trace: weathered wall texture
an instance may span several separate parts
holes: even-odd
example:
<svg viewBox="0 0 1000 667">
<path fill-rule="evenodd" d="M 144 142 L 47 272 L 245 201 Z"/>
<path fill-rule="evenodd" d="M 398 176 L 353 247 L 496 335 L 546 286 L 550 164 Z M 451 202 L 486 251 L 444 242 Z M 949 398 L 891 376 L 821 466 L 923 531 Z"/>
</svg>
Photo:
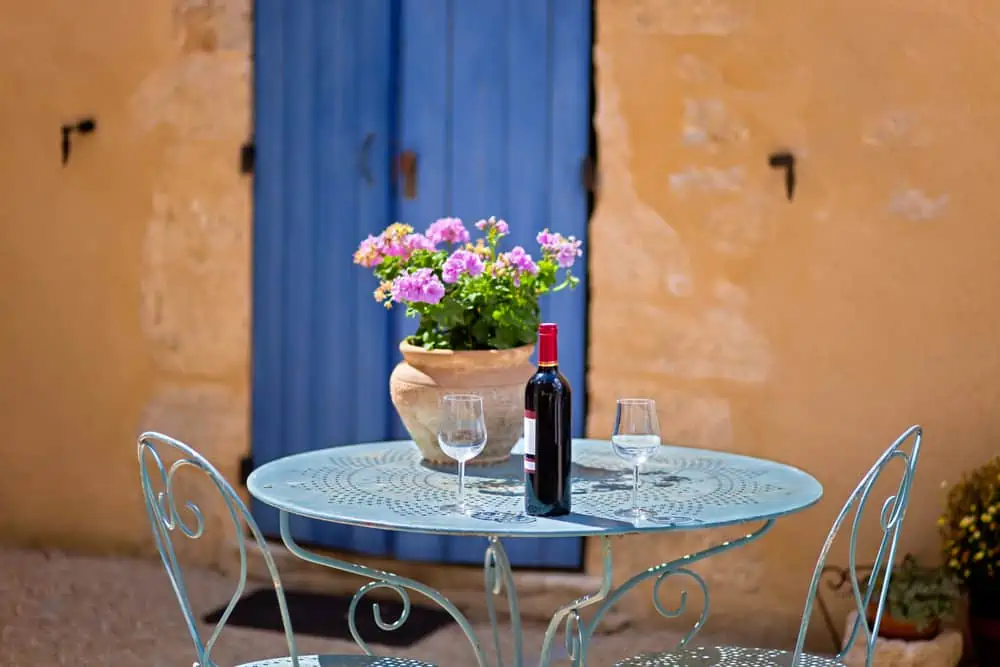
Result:
<svg viewBox="0 0 1000 667">
<path fill-rule="evenodd" d="M 814 472 L 826 487 L 823 504 L 778 526 L 755 546 L 703 565 L 713 582 L 713 610 L 738 614 L 747 632 L 790 641 L 814 558 L 834 515 L 859 476 L 896 434 L 915 421 L 926 425 L 927 438 L 902 547 L 933 558 L 937 547 L 934 520 L 942 502 L 939 484 L 996 452 L 1000 426 L 995 412 L 1000 394 L 1000 265 L 997 261 L 995 175 L 1000 169 L 1000 127 L 994 112 L 1000 96 L 995 43 L 1000 4 L 927 0 L 601 0 L 597 44 L 598 127 L 602 188 L 592 230 L 591 435 L 609 435 L 616 394 L 649 394 L 659 399 L 665 436 L 682 443 L 778 458 Z M 707 536 L 693 533 L 689 538 L 645 538 L 619 560 L 622 572 L 705 543 Z M 792 203 L 784 197 L 783 174 L 768 168 L 768 153 L 787 147 L 799 157 L 798 186 Z M 635 596 L 635 610 L 648 609 L 648 598 Z M 843 546 L 831 560 L 844 564 Z"/>
<path fill-rule="evenodd" d="M 238 174 L 238 152 L 249 131 L 249 0 L 93 0 L 83 3 L 2 1 L 0 28 L 0 200 L 0 293 L 4 322 L 0 332 L 0 412 L 3 416 L 4 443 L 0 450 L 0 536 L 6 539 L 106 550 L 147 549 L 151 541 L 137 489 L 134 437 L 141 428 L 158 428 L 194 441 L 230 475 L 247 449 L 247 390 L 250 205 L 249 181 Z M 91 113 L 97 118 L 97 133 L 74 139 L 68 165 L 60 165 L 60 125 Z"/>
<path fill-rule="evenodd" d="M 1000 123 L 993 111 L 1000 97 L 994 27 L 1000 20 L 1000 5 L 983 1 L 882 0 L 600 0 L 598 15 L 598 118 L 602 187 L 591 240 L 593 311 L 590 432 L 607 436 L 616 394 L 649 394 L 659 399 L 666 436 L 679 442 L 775 457 L 816 472 L 828 491 L 822 506 L 780 525 L 760 543 L 703 565 L 713 584 L 715 614 L 734 616 L 747 634 L 786 642 L 792 634 L 811 563 L 837 506 L 882 446 L 912 421 L 926 424 L 928 440 L 903 546 L 932 555 L 940 484 L 995 451 L 998 432 L 1000 263 L 995 260 L 994 193 Z M 247 446 L 247 377 L 249 292 L 249 182 L 237 175 L 237 153 L 249 125 L 248 0 L 90 0 L 85 3 L 3 0 L 0 27 L 0 306 L 0 408 L 5 434 L 0 456 L 0 536 L 23 542 L 117 550 L 148 549 L 149 539 L 137 492 L 133 437 L 140 428 L 157 428 L 193 441 L 231 476 Z M 618 546 L 618 570 L 624 572 L 708 543 L 718 536 L 693 533 L 686 537 L 629 539 Z M 98 118 L 98 134 L 76 139 L 68 166 L 58 163 L 59 126 L 89 112 Z M 783 147 L 799 156 L 799 186 L 793 203 L 784 199 L 782 175 L 768 168 L 767 155 Z M 648 598 L 635 594 L 624 606 L 648 614 Z M 221 542 L 208 542 L 202 557 L 215 560 Z"/>
</svg>

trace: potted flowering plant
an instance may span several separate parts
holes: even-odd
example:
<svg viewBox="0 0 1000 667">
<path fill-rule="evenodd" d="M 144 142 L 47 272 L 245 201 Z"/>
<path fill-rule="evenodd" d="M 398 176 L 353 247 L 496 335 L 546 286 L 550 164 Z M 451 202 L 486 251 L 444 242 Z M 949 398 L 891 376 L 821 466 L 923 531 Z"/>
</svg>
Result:
<svg viewBox="0 0 1000 667">
<path fill-rule="evenodd" d="M 947 566 L 954 574 L 969 597 L 970 630 L 977 659 L 981 665 L 1000 665 L 1000 455 L 996 457 L 966 475 L 948 491 L 946 511 L 938 521 L 942 535 L 944 556 Z"/>
<path fill-rule="evenodd" d="M 432 223 L 422 235 L 406 224 L 394 223 L 378 235 L 363 239 L 354 255 L 354 263 L 372 270 L 379 282 L 373 297 L 387 308 L 404 307 L 408 316 L 418 318 L 417 332 L 400 343 L 403 361 L 395 368 L 390 379 L 390 391 L 394 406 L 425 459 L 436 463 L 450 460 L 438 449 L 437 438 L 440 396 L 446 393 L 473 392 L 483 396 L 488 437 L 486 450 L 474 461 L 488 463 L 506 459 L 519 438 L 523 416 L 523 386 L 533 371 L 529 360 L 540 319 L 539 296 L 576 286 L 579 280 L 570 270 L 581 255 L 581 241 L 544 230 L 537 235 L 538 250 L 535 256 L 519 245 L 503 251 L 502 241 L 509 233 L 508 223 L 493 217 L 474 223 L 480 237 L 474 240 L 460 218 L 442 218 Z"/>
</svg>

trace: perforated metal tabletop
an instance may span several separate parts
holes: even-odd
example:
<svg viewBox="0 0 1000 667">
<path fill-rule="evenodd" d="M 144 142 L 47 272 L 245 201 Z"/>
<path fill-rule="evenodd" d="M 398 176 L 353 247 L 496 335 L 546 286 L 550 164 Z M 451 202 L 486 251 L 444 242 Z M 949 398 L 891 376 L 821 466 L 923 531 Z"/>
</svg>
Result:
<svg viewBox="0 0 1000 667">
<path fill-rule="evenodd" d="M 664 445 L 641 471 L 640 504 L 651 512 L 650 519 L 635 523 L 617 518 L 614 513 L 630 505 L 631 471 L 604 440 L 573 440 L 573 514 L 557 518 L 535 518 L 523 514 L 523 472 L 519 450 L 504 464 L 483 466 L 469 465 L 466 469 L 466 503 L 474 509 L 469 517 L 441 509 L 456 502 L 457 467 L 422 463 L 417 447 L 408 441 L 383 442 L 330 448 L 299 454 L 264 464 L 250 475 L 247 489 L 259 500 L 288 513 L 331 522 L 392 530 L 443 534 L 533 537 L 560 537 L 616 534 L 715 527 L 778 517 L 807 508 L 819 500 L 823 490 L 816 478 L 794 467 L 771 461 L 721 452 Z"/>
</svg>

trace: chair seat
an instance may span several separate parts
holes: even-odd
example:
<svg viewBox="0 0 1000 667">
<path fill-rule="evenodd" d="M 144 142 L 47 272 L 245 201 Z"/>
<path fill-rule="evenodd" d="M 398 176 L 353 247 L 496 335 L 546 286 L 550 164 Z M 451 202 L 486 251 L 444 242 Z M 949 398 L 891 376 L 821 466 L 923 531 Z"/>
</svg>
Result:
<svg viewBox="0 0 1000 667">
<path fill-rule="evenodd" d="M 791 667 L 793 652 L 774 649 L 767 649 L 732 647 L 700 647 L 698 648 L 685 648 L 674 652 L 640 655 L 618 663 L 614 667 Z M 801 654 L 799 663 L 793 667 L 844 667 L 843 663 L 833 658 L 805 654 Z"/>
<path fill-rule="evenodd" d="M 299 660 L 299 667 L 435 667 L 434 665 L 413 659 L 398 657 L 351 655 L 300 655 Z M 237 667 L 293 667 L 293 663 L 290 657 L 280 657 L 261 660 L 242 664 Z"/>
</svg>

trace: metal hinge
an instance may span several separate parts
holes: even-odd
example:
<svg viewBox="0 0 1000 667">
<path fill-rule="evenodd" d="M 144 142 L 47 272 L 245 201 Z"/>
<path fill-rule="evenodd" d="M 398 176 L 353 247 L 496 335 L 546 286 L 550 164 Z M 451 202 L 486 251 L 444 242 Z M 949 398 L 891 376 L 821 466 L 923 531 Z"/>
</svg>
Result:
<svg viewBox="0 0 1000 667">
<path fill-rule="evenodd" d="M 255 169 L 255 140 L 249 140 L 240 147 L 239 168 L 241 174 L 253 174 Z"/>
<path fill-rule="evenodd" d="M 243 486 L 246 487 L 248 479 L 254 468 L 252 456 L 247 456 L 240 459 L 240 481 Z"/>
<path fill-rule="evenodd" d="M 592 155 L 587 155 L 581 161 L 580 173 L 581 185 L 587 192 L 596 193 L 599 184 L 596 163 Z"/>
</svg>

